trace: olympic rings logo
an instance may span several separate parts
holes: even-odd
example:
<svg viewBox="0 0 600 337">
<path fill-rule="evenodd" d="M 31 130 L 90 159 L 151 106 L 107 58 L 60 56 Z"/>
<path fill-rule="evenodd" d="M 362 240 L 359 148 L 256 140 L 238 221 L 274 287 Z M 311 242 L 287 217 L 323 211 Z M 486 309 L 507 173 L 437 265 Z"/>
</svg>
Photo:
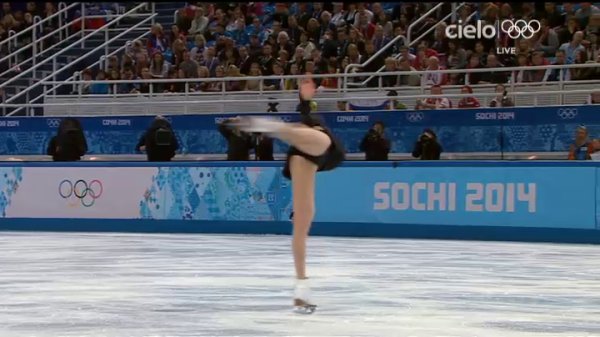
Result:
<svg viewBox="0 0 600 337">
<path fill-rule="evenodd" d="M 578 109 L 576 108 L 560 108 L 562 109 L 558 109 L 557 114 L 560 118 L 564 120 L 569 119 L 574 119 L 578 114 Z"/>
<path fill-rule="evenodd" d="M 535 34 L 541 30 L 541 23 L 537 20 L 532 20 L 528 22 L 522 19 L 520 19 L 513 22 L 512 20 L 506 20 L 502 21 L 500 27 L 502 31 L 507 34 L 510 38 L 515 39 L 520 37 L 526 39 L 532 38 Z"/>
<path fill-rule="evenodd" d="M 56 119 L 52 118 L 53 119 L 47 119 L 46 121 L 48 126 L 52 128 L 57 128 L 60 124 L 61 120 L 60 119 Z"/>
<path fill-rule="evenodd" d="M 66 179 L 61 181 L 58 188 L 59 195 L 64 199 L 68 199 L 74 197 L 80 200 L 81 204 L 85 207 L 92 207 L 94 204 L 96 199 L 100 198 L 103 193 L 103 186 L 100 180 L 95 179 L 88 183 L 87 181 L 80 179 L 73 183 L 71 180 Z"/>
<path fill-rule="evenodd" d="M 424 118 L 425 117 L 423 112 L 408 112 L 406 115 L 406 117 L 408 121 L 413 123 L 422 121 Z"/>
</svg>

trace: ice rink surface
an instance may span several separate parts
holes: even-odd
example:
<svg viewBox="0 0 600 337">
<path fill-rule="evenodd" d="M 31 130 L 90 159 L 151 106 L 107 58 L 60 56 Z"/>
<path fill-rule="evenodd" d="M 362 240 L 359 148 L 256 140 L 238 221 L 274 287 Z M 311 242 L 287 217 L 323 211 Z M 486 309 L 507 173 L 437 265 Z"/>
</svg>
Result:
<svg viewBox="0 0 600 337">
<path fill-rule="evenodd" d="M 514 243 L 364 239 L 312 237 L 309 244 L 309 273 L 318 310 L 314 315 L 298 315 L 291 312 L 293 266 L 288 236 L 181 235 L 27 233 L 0 232 L 0 337 L 109 336 L 113 337 L 144 336 L 426 336 L 486 337 L 600 336 L 600 246 Z"/>
</svg>

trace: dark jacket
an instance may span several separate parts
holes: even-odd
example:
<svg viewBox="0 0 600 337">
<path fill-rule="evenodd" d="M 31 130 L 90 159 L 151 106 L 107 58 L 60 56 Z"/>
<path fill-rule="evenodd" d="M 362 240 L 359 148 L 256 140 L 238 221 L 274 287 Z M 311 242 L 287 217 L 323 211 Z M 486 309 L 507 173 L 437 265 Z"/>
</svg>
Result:
<svg viewBox="0 0 600 337">
<path fill-rule="evenodd" d="M 87 144 L 81 123 L 76 118 L 68 117 L 61 121 L 56 136 L 52 137 L 47 148 L 47 154 L 52 156 L 54 161 L 79 161 L 83 155 L 84 156 L 88 149 Z"/>
<path fill-rule="evenodd" d="M 416 158 L 420 158 L 422 160 L 439 160 L 441 156 L 442 146 L 437 142 L 437 137 L 433 131 L 429 130 L 425 130 L 433 135 L 433 138 L 429 138 L 423 135 L 421 135 L 420 139 L 416 142 L 414 148 L 412 152 L 412 156 Z"/>
<path fill-rule="evenodd" d="M 232 161 L 249 161 L 249 152 L 253 147 L 252 141 L 252 137 L 248 134 L 243 132 L 236 133 L 227 125 L 231 122 L 225 121 L 220 124 L 218 130 L 228 142 L 227 160 Z"/>
<path fill-rule="evenodd" d="M 175 156 L 175 152 L 179 147 L 179 145 L 171 125 L 166 119 L 155 119 L 150 126 L 141 137 L 136 147 L 136 151 L 140 151 L 141 146 L 145 146 L 147 155 L 148 161 L 170 161 Z"/>
<path fill-rule="evenodd" d="M 371 129 L 364 137 L 360 145 L 360 150 L 365 152 L 367 162 L 368 161 L 387 161 L 391 146 L 389 140 L 375 131 Z"/>
<path fill-rule="evenodd" d="M 263 161 L 274 161 L 273 148 L 273 139 L 269 137 L 262 135 L 256 135 L 252 137 L 252 144 L 253 142 L 256 158 L 256 160 Z"/>
</svg>

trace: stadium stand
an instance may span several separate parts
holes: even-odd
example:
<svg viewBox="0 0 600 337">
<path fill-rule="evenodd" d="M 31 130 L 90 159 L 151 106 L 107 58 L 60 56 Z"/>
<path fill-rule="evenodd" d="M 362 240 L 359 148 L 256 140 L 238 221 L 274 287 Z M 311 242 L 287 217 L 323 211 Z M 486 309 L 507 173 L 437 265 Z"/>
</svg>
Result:
<svg viewBox="0 0 600 337">
<path fill-rule="evenodd" d="M 72 21 L 71 33 L 81 27 L 81 12 L 85 18 L 83 33 L 73 39 L 84 39 L 88 33 L 93 35 L 83 43 L 71 47 L 53 63 L 49 62 L 30 74 L 14 80 L 14 76 L 35 64 L 28 63 L 3 78 L 0 87 L 3 115 L 80 115 L 233 112 L 264 112 L 270 102 L 277 101 L 279 111 L 294 111 L 296 102 L 297 76 L 310 72 L 320 87 L 317 111 L 396 109 L 410 109 L 427 106 L 424 101 L 436 102 L 429 88 L 439 85 L 451 108 L 465 107 L 464 100 L 475 101 L 483 107 L 504 105 L 505 100 L 516 106 L 547 106 L 593 103 L 593 92 L 600 87 L 600 48 L 598 41 L 600 22 L 600 3 L 357 3 L 264 3 L 161 2 L 157 3 L 79 3 L 64 16 L 64 25 Z M 478 21 L 492 24 L 506 20 L 539 20 L 541 29 L 530 39 L 508 37 L 506 32 L 492 39 L 449 39 L 445 27 L 459 21 L 464 25 Z M 4 42 L 25 26 L 15 29 L 16 8 L 0 13 L 0 34 Z M 9 59 L 0 62 L 9 70 L 17 63 Z M 17 45 L 2 43 L 7 53 L 14 52 Z M 64 44 L 54 43 L 50 52 L 64 49 Z M 101 28 L 112 21 L 116 23 L 108 29 Z M 66 8 L 66 4 L 55 4 L 56 8 Z M 21 40 L 19 46 L 32 42 Z M 497 84 L 505 85 L 500 93 Z"/>
</svg>

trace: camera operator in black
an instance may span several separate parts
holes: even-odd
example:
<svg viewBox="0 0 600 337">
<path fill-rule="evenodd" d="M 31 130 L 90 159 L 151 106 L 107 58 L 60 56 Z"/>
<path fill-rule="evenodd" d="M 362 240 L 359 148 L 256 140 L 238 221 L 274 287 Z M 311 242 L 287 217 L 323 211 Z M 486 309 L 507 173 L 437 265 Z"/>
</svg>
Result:
<svg viewBox="0 0 600 337">
<path fill-rule="evenodd" d="M 223 121 L 219 126 L 218 130 L 227 141 L 228 143 L 227 161 L 249 161 L 249 152 L 254 146 L 252 140 L 252 136 L 248 133 L 239 130 L 229 126 L 239 120 L 239 118 L 230 118 Z"/>
<path fill-rule="evenodd" d="M 425 129 L 423 133 L 420 135 L 418 140 L 415 144 L 414 148 L 412 152 L 412 156 L 416 158 L 420 158 L 422 160 L 440 160 L 441 153 L 442 151 L 442 147 L 437 140 L 437 136 L 433 130 L 429 129 Z"/>
<path fill-rule="evenodd" d="M 383 122 L 377 121 L 372 127 L 364 137 L 360 145 L 360 150 L 365 152 L 365 156 L 367 161 L 387 161 L 391 146 L 389 140 L 385 138 L 384 132 L 385 130 L 385 126 Z"/>
<path fill-rule="evenodd" d="M 252 139 L 254 147 L 256 159 L 258 161 L 274 161 L 273 148 L 273 139 L 261 133 L 254 133 Z"/>
<path fill-rule="evenodd" d="M 170 161 L 175 156 L 175 152 L 179 147 L 179 145 L 171 125 L 163 116 L 156 116 L 149 128 L 144 133 L 136 146 L 136 151 L 145 151 L 147 154 L 148 161 L 155 162 Z"/>
<path fill-rule="evenodd" d="M 47 150 L 47 154 L 53 157 L 53 161 L 79 161 L 83 155 L 84 156 L 88 149 L 87 144 L 81 123 L 76 119 L 72 117 L 68 117 L 62 120 L 58 128 L 57 135 L 51 138 Z"/>
</svg>

